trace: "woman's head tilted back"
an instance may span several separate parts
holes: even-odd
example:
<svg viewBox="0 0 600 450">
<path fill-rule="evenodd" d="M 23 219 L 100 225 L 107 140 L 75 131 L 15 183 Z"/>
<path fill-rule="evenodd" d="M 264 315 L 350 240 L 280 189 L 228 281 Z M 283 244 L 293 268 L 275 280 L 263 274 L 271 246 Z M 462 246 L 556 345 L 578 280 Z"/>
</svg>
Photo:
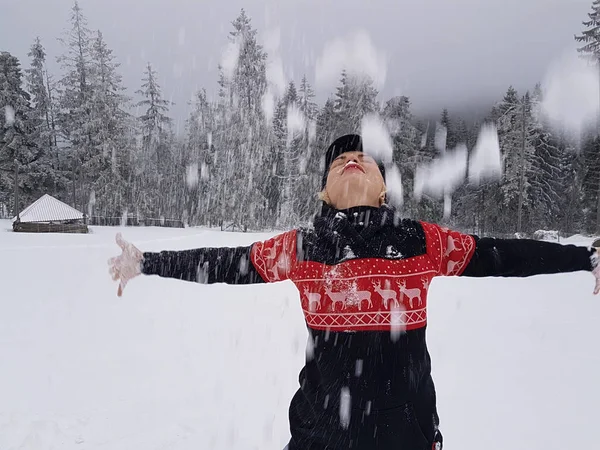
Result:
<svg viewBox="0 0 600 450">
<path fill-rule="evenodd" d="M 322 185 L 321 199 L 336 209 L 344 209 L 356 206 L 372 206 L 379 207 L 385 201 L 385 170 L 383 164 L 363 152 L 362 140 L 360 136 L 355 134 L 349 134 L 338 138 L 328 148 L 325 159 L 325 171 L 323 176 Z"/>
</svg>

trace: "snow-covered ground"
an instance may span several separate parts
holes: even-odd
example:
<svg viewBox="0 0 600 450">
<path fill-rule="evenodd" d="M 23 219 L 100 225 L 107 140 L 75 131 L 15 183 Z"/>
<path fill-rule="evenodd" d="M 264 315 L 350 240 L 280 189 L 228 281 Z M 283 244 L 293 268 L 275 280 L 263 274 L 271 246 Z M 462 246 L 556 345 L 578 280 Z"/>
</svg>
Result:
<svg viewBox="0 0 600 450">
<path fill-rule="evenodd" d="M 273 234 L 226 233 L 200 229 L 125 228 L 93 227 L 91 235 L 21 234 L 9 232 L 10 222 L 0 220 L 0 450 L 42 450 L 282 449 L 289 437 L 287 411 L 303 361 L 307 336 L 295 288 L 290 282 L 251 286 L 202 285 L 144 276 L 129 283 L 122 298 L 116 296 L 117 285 L 108 276 L 106 259 L 120 252 L 113 239 L 117 230 L 143 250 L 179 249 L 203 246 L 245 245 Z M 600 390 L 596 383 L 600 376 L 600 298 L 591 294 L 594 282 L 590 274 L 579 273 L 523 279 L 476 279 L 450 278 L 433 280 L 430 293 L 428 339 L 446 450 L 589 449 L 598 447 L 597 427 Z M 592 239 L 573 238 L 571 242 L 588 245 Z"/>
</svg>

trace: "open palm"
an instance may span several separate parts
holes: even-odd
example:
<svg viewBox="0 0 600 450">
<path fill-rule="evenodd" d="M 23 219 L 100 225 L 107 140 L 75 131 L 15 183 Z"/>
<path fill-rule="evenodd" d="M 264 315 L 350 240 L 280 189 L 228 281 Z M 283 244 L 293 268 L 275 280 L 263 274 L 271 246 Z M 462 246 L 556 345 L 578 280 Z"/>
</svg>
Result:
<svg viewBox="0 0 600 450">
<path fill-rule="evenodd" d="M 116 236 L 116 243 L 121 247 L 122 251 L 121 255 L 108 259 L 109 268 L 109 272 L 114 281 L 119 281 L 117 296 L 122 296 L 123 291 L 128 282 L 133 278 L 141 274 L 141 263 L 143 259 L 143 255 L 141 251 L 132 244 L 124 240 L 120 232 Z"/>
</svg>

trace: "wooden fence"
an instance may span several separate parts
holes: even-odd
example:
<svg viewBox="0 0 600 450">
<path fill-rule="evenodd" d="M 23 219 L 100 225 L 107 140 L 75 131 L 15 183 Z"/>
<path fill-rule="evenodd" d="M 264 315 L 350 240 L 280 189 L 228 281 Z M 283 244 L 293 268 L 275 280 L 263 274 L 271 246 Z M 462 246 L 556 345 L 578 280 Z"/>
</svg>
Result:
<svg viewBox="0 0 600 450">
<path fill-rule="evenodd" d="M 134 216 L 128 216 L 124 222 L 124 218 L 120 217 L 91 216 L 87 218 L 87 224 L 95 226 L 123 226 L 121 225 L 130 226 L 154 226 L 158 227 L 181 228 L 185 228 L 183 221 L 178 219 L 154 218 L 141 218 Z"/>
</svg>

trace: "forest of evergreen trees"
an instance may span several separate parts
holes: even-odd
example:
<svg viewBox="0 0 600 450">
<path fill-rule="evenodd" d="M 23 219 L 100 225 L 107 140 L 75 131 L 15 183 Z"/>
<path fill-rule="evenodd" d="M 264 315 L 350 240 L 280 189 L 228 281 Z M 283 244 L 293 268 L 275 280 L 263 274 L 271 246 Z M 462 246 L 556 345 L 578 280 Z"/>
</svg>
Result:
<svg viewBox="0 0 600 450">
<path fill-rule="evenodd" d="M 68 33 L 61 40 L 64 52 L 56 58 L 61 67 L 61 74 L 48 73 L 47 56 L 39 39 L 34 40 L 26 64 L 7 52 L 0 51 L 0 217 L 10 217 L 46 192 L 92 216 L 115 217 L 131 216 L 179 219 L 190 225 L 229 225 L 256 230 L 292 227 L 307 224 L 317 209 L 324 149 L 338 135 L 359 130 L 362 117 L 375 112 L 388 125 L 394 146 L 394 161 L 400 170 L 404 191 L 403 215 L 423 220 L 430 220 L 483 235 L 496 234 L 531 233 L 539 229 L 559 230 L 563 233 L 600 232 L 600 142 L 595 124 L 578 136 L 550 126 L 538 112 L 543 93 L 540 84 L 523 93 L 508 86 L 505 94 L 478 123 L 469 123 L 444 108 L 433 124 L 412 115 L 410 99 L 404 96 L 381 100 L 371 80 L 341 72 L 337 90 L 320 106 L 306 76 L 290 84 L 271 110 L 263 105 L 269 89 L 266 71 L 267 56 L 244 10 L 233 22 L 228 38 L 240 48 L 236 67 L 219 67 L 218 96 L 211 100 L 203 88 L 195 96 L 183 136 L 175 134 L 169 112 L 170 102 L 163 97 L 156 72 L 149 62 L 132 96 L 123 85 L 119 65 L 100 31 L 92 31 L 78 3 L 73 4 Z M 445 126 L 447 150 L 464 143 L 471 152 L 482 123 L 494 122 L 498 130 L 503 166 L 502 179 L 475 186 L 466 182 L 452 194 L 452 213 L 444 218 L 443 200 L 424 196 L 417 201 L 412 196 L 415 170 L 441 153 L 435 144 L 434 134 Z M 575 38 L 582 43 L 581 55 L 600 61 L 600 0 L 595 1 L 582 35 Z"/>
</svg>

